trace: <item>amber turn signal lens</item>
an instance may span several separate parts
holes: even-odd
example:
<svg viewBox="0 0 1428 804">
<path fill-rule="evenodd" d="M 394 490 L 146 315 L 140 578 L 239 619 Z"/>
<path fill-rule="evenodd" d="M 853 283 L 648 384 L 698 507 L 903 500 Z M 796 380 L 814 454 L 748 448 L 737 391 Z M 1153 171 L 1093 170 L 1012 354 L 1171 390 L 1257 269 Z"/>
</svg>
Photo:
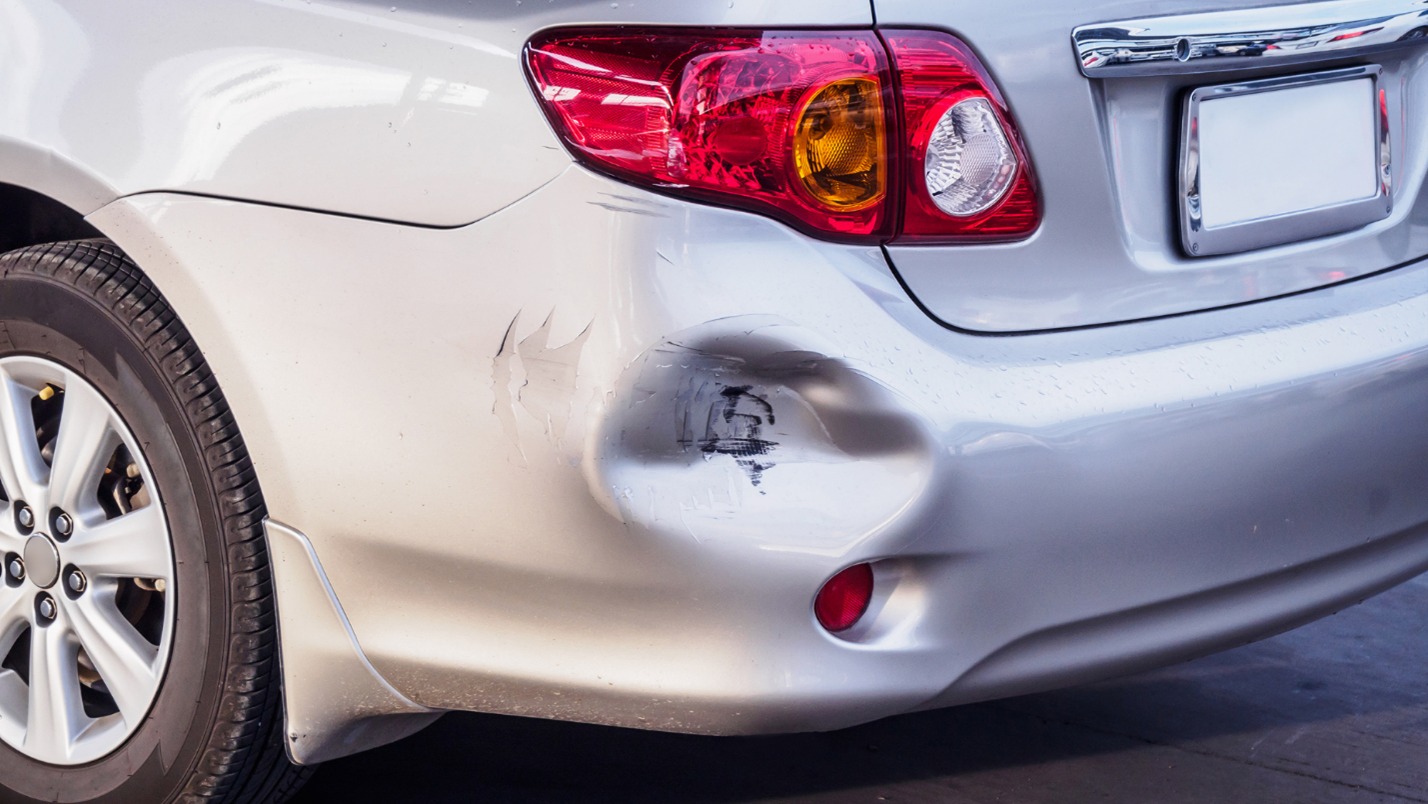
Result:
<svg viewBox="0 0 1428 804">
<path fill-rule="evenodd" d="M 852 211 L 877 203 L 884 195 L 886 179 L 886 140 L 884 118 L 878 82 L 868 78 L 850 78 L 831 83 L 815 94 L 798 117 L 793 144 L 795 169 L 804 187 L 816 201 L 834 209 Z"/>
</svg>

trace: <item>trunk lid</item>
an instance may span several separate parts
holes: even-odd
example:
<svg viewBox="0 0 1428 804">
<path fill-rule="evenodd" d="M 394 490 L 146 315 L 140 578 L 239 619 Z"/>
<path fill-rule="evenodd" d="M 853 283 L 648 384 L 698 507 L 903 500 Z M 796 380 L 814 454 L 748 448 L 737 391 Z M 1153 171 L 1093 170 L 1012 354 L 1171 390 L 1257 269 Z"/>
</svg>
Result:
<svg viewBox="0 0 1428 804">
<path fill-rule="evenodd" d="M 1185 16 L 1183 4 L 1166 0 L 1129 0 L 1090 6 L 1054 0 L 1021 0 L 1012 10 L 1001 4 L 947 3 L 942 0 L 873 0 L 879 27 L 937 27 L 954 32 L 979 54 L 1008 101 L 1037 176 L 1044 215 L 1040 229 L 1027 240 L 1011 244 L 938 246 L 890 245 L 887 250 L 891 263 L 918 301 L 942 322 L 962 329 L 991 332 L 1033 331 L 1113 323 L 1246 303 L 1319 287 L 1395 267 L 1428 254 L 1428 206 L 1418 202 L 1427 151 L 1404 135 L 1425 130 L 1425 50 L 1415 46 L 1428 30 L 1413 27 L 1425 6 L 1412 0 L 1341 0 L 1286 5 L 1282 0 L 1209 0 Z M 1382 97 L 1392 181 L 1375 220 L 1329 235 L 1321 223 L 1305 227 L 1293 242 L 1215 256 L 1192 256 L 1182 234 L 1181 145 L 1186 97 L 1199 88 L 1360 66 L 1374 67 Z M 1115 30 L 1165 35 L 1159 52 L 1142 41 L 1119 51 L 1129 65 L 1093 78 L 1083 74 L 1072 31 L 1082 26 Z M 1267 192 L 1276 189 L 1273 174 L 1262 177 Z M 1276 40 L 1295 53 L 1274 53 Z"/>
</svg>

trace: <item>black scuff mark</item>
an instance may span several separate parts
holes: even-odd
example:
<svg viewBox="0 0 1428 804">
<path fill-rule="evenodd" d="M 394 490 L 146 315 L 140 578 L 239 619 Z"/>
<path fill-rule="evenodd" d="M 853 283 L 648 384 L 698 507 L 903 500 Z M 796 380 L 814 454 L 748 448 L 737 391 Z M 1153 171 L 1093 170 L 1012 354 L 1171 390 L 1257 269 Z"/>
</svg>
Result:
<svg viewBox="0 0 1428 804">
<path fill-rule="evenodd" d="M 764 428 L 775 424 L 775 415 L 771 404 L 762 396 L 754 393 L 751 385 L 731 386 L 719 385 L 718 397 L 711 400 L 702 434 L 699 438 L 692 438 L 690 432 L 682 427 L 680 442 L 686 449 L 697 446 L 704 455 L 726 455 L 732 457 L 762 495 L 767 493 L 761 487 L 764 472 L 774 467 L 775 463 L 767 458 L 778 444 L 764 437 Z M 700 387 L 694 396 L 700 396 L 708 389 Z"/>
</svg>

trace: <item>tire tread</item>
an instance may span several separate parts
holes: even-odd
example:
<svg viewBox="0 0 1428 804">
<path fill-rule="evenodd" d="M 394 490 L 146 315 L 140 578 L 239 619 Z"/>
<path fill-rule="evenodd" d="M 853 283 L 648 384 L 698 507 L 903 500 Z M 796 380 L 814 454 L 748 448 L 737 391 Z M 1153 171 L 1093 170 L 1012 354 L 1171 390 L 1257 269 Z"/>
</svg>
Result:
<svg viewBox="0 0 1428 804">
<path fill-rule="evenodd" d="M 262 525 L 266 512 L 257 478 L 232 413 L 216 380 L 190 334 L 166 300 L 128 256 L 110 241 L 96 239 L 49 243 L 0 254 L 0 276 L 23 270 L 81 290 L 140 341 L 145 351 L 164 376 L 198 442 L 208 482 L 218 505 L 228 570 L 230 603 L 226 674 L 216 719 L 195 769 L 176 800 L 202 802 L 282 802 L 295 793 L 314 770 L 292 764 L 285 753 L 275 603 Z"/>
</svg>

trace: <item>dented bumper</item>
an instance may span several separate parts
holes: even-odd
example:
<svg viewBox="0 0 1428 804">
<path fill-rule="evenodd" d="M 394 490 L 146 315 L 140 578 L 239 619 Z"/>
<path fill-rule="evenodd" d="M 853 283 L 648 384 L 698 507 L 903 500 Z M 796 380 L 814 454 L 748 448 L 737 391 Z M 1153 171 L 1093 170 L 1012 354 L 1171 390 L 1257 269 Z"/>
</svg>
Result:
<svg viewBox="0 0 1428 804">
<path fill-rule="evenodd" d="M 1227 310 L 1086 330 L 994 338 L 940 328 L 907 297 L 879 250 L 814 242 L 770 221 L 639 192 L 574 168 L 522 201 L 467 228 L 435 231 L 195 198 L 152 196 L 124 200 L 96 216 L 157 279 L 205 346 L 248 438 L 273 516 L 306 532 L 371 666 L 415 704 L 688 731 L 735 733 L 832 728 L 912 709 L 1025 692 L 1177 660 L 1268 634 L 1350 603 L 1428 569 L 1428 270 L 1419 265 L 1298 296 Z M 879 591 L 864 622 L 839 637 L 821 631 L 810 612 L 813 593 L 838 569 L 871 560 Z M 276 228 L 303 232 L 279 255 L 240 235 Z M 250 286 L 285 287 L 289 292 L 254 299 Z"/>
</svg>

